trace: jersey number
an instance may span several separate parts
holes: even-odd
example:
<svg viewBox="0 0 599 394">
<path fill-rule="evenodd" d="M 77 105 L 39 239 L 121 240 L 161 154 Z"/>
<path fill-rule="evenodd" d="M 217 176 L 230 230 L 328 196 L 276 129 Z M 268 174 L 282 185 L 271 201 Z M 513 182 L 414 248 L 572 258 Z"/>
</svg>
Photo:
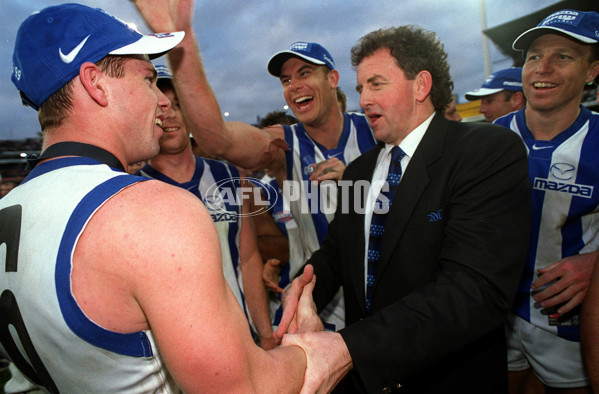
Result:
<svg viewBox="0 0 599 394">
<path fill-rule="evenodd" d="M 26 328 L 15 297 L 12 291 L 5 289 L 0 296 L 0 342 L 18 369 L 23 373 L 33 382 L 44 387 L 54 394 L 59 392 L 56 386 L 42 362 L 32 343 Z M 0 210 L 0 245 L 6 244 L 5 272 L 17 272 L 18 254 L 21 226 L 22 209 L 21 205 L 16 205 Z M 17 334 L 22 347 L 31 363 L 30 365 L 21 353 L 10 332 L 9 326 L 13 327 Z"/>
</svg>

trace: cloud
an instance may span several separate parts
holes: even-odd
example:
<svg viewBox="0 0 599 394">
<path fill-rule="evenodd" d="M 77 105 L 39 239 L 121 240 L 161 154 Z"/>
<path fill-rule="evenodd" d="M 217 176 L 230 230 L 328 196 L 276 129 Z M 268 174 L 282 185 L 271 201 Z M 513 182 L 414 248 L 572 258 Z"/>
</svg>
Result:
<svg viewBox="0 0 599 394">
<path fill-rule="evenodd" d="M 457 94 L 462 94 L 484 81 L 482 46 L 478 0 L 303 0 L 271 0 L 267 1 L 243 0 L 198 0 L 195 5 L 194 24 L 209 80 L 223 110 L 231 113 L 230 119 L 253 123 L 258 117 L 285 105 L 279 81 L 266 72 L 267 60 L 276 52 L 285 49 L 295 41 L 316 41 L 322 43 L 334 57 L 341 76 L 340 85 L 348 97 L 348 109 L 358 109 L 360 99 L 355 91 L 355 73 L 350 64 L 350 50 L 360 37 L 375 29 L 404 24 L 416 24 L 436 32 L 445 45 Z M 36 136 L 39 128 L 35 111 L 21 106 L 18 94 L 10 81 L 14 40 L 20 22 L 35 10 L 65 2 L 56 0 L 3 0 L 3 11 L 0 16 L 0 47 L 5 55 L 0 58 L 0 114 L 5 124 L 0 130 L 0 139 L 16 139 Z M 494 0 L 486 2 L 487 19 L 489 28 L 555 3 L 549 0 Z M 79 0 L 83 4 L 102 8 L 124 20 L 136 23 L 141 31 L 150 32 L 132 4 L 125 0 Z M 503 68 L 500 53 L 494 51 L 493 66 Z"/>
</svg>

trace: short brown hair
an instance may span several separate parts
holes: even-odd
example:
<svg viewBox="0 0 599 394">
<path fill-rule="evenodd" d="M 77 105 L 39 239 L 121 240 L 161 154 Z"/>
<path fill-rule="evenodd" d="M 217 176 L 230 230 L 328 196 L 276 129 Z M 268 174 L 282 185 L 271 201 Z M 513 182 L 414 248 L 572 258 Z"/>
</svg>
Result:
<svg viewBox="0 0 599 394">
<path fill-rule="evenodd" d="M 45 130 L 46 128 L 60 125 L 72 109 L 72 102 L 73 80 L 71 80 L 61 88 L 50 96 L 47 100 L 43 102 L 38 111 L 38 119 L 42 130 Z M 134 58 L 137 59 L 141 58 L 135 55 L 129 56 L 118 56 L 108 55 L 96 63 L 99 68 L 109 76 L 115 78 L 121 78 L 124 74 L 124 65 L 126 61 Z"/>
<path fill-rule="evenodd" d="M 449 66 L 447 62 L 447 54 L 442 43 L 432 31 L 428 31 L 418 26 L 408 25 L 374 31 L 361 38 L 359 42 L 351 50 L 352 66 L 357 67 L 364 58 L 370 56 L 376 51 L 382 48 L 387 48 L 408 79 L 414 79 L 418 73 L 425 70 L 431 73 L 433 82 L 431 90 L 431 97 L 434 109 L 442 114 L 452 101 L 453 82 L 450 77 Z"/>
</svg>

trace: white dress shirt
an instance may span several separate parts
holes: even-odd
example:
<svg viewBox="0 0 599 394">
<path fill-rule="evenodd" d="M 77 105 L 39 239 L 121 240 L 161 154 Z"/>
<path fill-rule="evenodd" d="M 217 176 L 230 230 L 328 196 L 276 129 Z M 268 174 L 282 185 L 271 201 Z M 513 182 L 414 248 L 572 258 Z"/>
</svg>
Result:
<svg viewBox="0 0 599 394">
<path fill-rule="evenodd" d="M 364 230 L 365 241 L 364 266 L 364 290 L 366 294 L 367 273 L 368 261 L 367 259 L 368 253 L 370 226 L 376 201 L 387 178 L 389 167 L 391 160 L 391 154 L 390 152 L 394 145 L 385 144 L 385 146 L 379 153 L 371 182 L 370 192 L 366 195 Z M 399 146 L 405 154 L 401 161 L 402 175 L 406 171 L 408 164 L 431 122 L 434 116 L 434 112 L 431 116 L 412 131 L 402 140 Z"/>
</svg>

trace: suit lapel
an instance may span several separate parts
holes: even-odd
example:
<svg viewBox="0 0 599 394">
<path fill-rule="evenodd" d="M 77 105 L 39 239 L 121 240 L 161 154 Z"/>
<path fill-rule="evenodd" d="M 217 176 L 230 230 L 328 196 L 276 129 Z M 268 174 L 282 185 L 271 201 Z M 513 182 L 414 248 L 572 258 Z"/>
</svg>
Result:
<svg viewBox="0 0 599 394">
<path fill-rule="evenodd" d="M 445 129 L 449 124 L 442 114 L 437 113 L 434 117 L 410 161 L 408 166 L 403 175 L 394 198 L 393 203 L 388 215 L 381 248 L 381 254 L 377 269 L 377 278 L 384 273 L 394 249 L 400 240 L 415 208 L 430 180 L 428 166 L 440 158 L 442 153 L 445 137 Z"/>
</svg>

